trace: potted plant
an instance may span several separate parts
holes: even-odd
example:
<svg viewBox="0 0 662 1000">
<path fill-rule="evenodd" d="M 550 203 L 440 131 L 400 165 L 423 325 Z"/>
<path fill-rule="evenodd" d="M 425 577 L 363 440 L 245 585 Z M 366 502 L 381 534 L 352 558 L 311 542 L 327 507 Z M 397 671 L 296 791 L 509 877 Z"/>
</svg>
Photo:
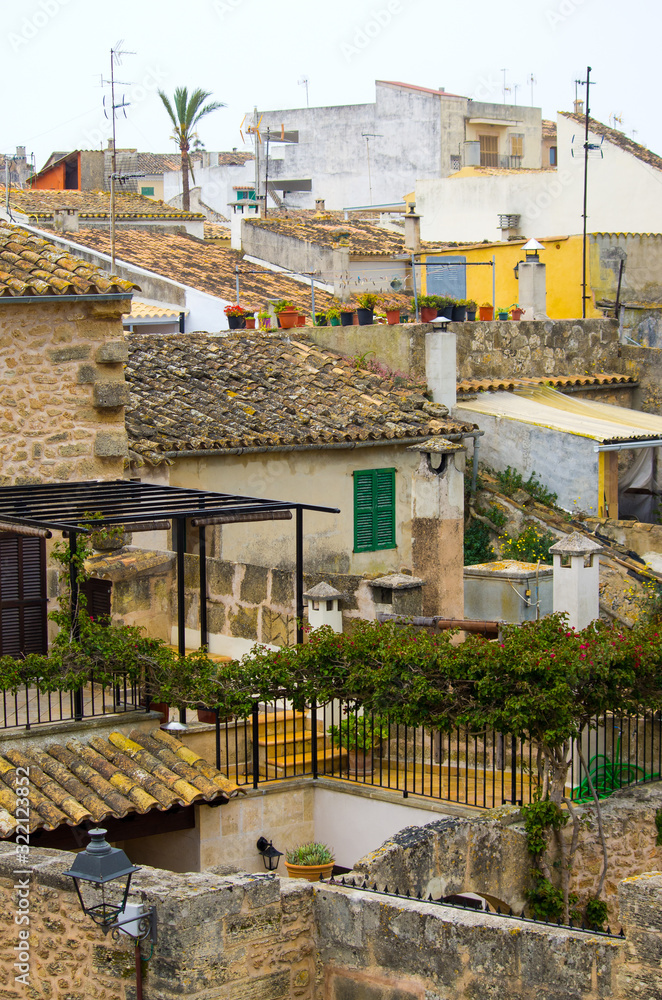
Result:
<svg viewBox="0 0 662 1000">
<path fill-rule="evenodd" d="M 455 318 L 453 314 L 456 300 L 449 296 L 443 296 L 441 297 L 437 297 L 439 303 L 438 316 L 444 317 L 451 321 Z"/>
<path fill-rule="evenodd" d="M 516 321 L 520 321 L 522 316 L 526 312 L 516 303 L 510 306 L 510 315 L 512 320 Z"/>
<path fill-rule="evenodd" d="M 271 321 L 271 317 L 269 311 L 262 308 L 258 313 L 258 317 L 261 329 L 270 329 Z"/>
<path fill-rule="evenodd" d="M 230 304 L 224 308 L 224 312 L 228 319 L 228 325 L 230 329 L 237 329 L 245 327 L 244 310 L 242 306 L 238 304 Z"/>
<path fill-rule="evenodd" d="M 356 311 L 354 305 L 349 302 L 342 302 L 339 307 L 341 325 L 344 326 L 353 325 L 354 316 Z"/>
<path fill-rule="evenodd" d="M 488 302 L 482 304 L 479 308 L 479 319 L 482 321 L 489 321 L 493 320 L 494 316 L 494 308 L 492 304 Z"/>
<path fill-rule="evenodd" d="M 319 326 L 327 326 L 327 315 L 323 312 L 316 312 L 314 316 L 314 325 Z"/>
<path fill-rule="evenodd" d="M 303 327 L 305 324 L 306 316 L 302 313 L 297 313 L 296 320 L 296 327 Z"/>
<path fill-rule="evenodd" d="M 466 300 L 467 318 L 468 321 L 475 321 L 476 317 L 477 308 L 477 303 L 473 300 Z"/>
<path fill-rule="evenodd" d="M 331 305 L 328 310 L 327 308 L 326 317 L 329 326 L 337 326 L 341 324 L 340 315 L 340 308 L 336 305 Z"/>
<path fill-rule="evenodd" d="M 275 303 L 274 308 L 278 319 L 279 325 L 282 329 L 291 329 L 295 327 L 297 323 L 298 310 L 296 309 L 291 301 L 283 299 Z"/>
<path fill-rule="evenodd" d="M 335 861 L 332 850 L 325 844 L 318 842 L 308 842 L 287 850 L 285 864 L 290 878 L 302 878 L 315 883 L 321 878 L 328 878 L 332 873 Z"/>
<path fill-rule="evenodd" d="M 348 750 L 349 772 L 354 775 L 372 775 L 374 768 L 374 754 L 388 734 L 388 725 L 383 719 L 377 716 L 373 717 L 362 715 L 353 714 L 340 721 L 339 726 L 331 725 L 328 731 L 333 746 Z"/>
<path fill-rule="evenodd" d="M 421 316 L 421 321 L 424 323 L 429 323 L 436 318 L 438 308 L 436 300 L 437 296 L 421 296 L 419 301 Z"/>
<path fill-rule="evenodd" d="M 255 310 L 249 307 L 245 314 L 245 328 L 254 330 L 256 326 Z"/>
<path fill-rule="evenodd" d="M 497 319 L 501 321 L 509 319 L 509 311 L 507 307 L 497 307 Z"/>
<path fill-rule="evenodd" d="M 465 322 L 467 313 L 466 304 L 466 299 L 455 300 L 453 307 L 452 319 L 456 322 Z"/>
<path fill-rule="evenodd" d="M 365 293 L 358 296 L 358 321 L 359 325 L 369 325 L 373 323 L 374 317 L 374 309 L 379 297 L 372 293 Z"/>
<path fill-rule="evenodd" d="M 400 305 L 396 300 L 387 298 L 382 301 L 382 306 L 385 310 L 387 322 L 390 325 L 396 325 L 400 323 Z"/>
</svg>

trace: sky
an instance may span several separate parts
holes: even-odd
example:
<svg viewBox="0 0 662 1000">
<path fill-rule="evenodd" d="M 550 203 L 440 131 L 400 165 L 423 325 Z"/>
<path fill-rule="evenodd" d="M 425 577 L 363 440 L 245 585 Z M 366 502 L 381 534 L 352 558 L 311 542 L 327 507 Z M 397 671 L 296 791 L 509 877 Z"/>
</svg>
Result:
<svg viewBox="0 0 662 1000">
<path fill-rule="evenodd" d="M 375 79 L 397 80 L 495 102 L 505 102 L 541 106 L 545 118 L 553 118 L 557 110 L 572 110 L 576 83 L 592 66 L 591 114 L 616 127 L 662 155 L 662 123 L 655 77 L 662 23 L 662 5 L 645 0 L 383 0 L 176 0 L 5 0 L 0 46 L 5 101 L 1 124 L 0 152 L 10 153 L 23 144 L 39 169 L 53 150 L 102 148 L 110 135 L 109 95 L 110 51 L 121 40 L 124 53 L 116 67 L 116 101 L 129 105 L 116 121 L 118 146 L 158 152 L 174 149 L 167 116 L 157 94 L 160 88 L 170 95 L 176 86 L 202 87 L 227 106 L 209 116 L 200 126 L 200 138 L 208 150 L 244 148 L 239 128 L 246 111 L 306 107 L 306 79 L 309 106 L 373 102 Z"/>
</svg>

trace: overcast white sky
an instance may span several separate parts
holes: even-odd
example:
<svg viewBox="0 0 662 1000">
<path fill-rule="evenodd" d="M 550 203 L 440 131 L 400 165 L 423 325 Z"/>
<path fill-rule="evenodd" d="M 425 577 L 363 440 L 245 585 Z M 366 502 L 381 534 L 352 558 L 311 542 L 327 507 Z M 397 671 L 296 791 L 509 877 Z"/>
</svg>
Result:
<svg viewBox="0 0 662 1000">
<path fill-rule="evenodd" d="M 310 105 L 373 102 L 375 79 L 393 79 L 501 103 L 504 67 L 511 103 L 517 83 L 517 103 L 541 106 L 545 117 L 553 118 L 557 110 L 572 110 L 576 79 L 585 77 L 587 64 L 592 66 L 591 114 L 609 125 L 610 114 L 622 117 L 621 129 L 662 155 L 662 122 L 656 81 L 662 23 L 662 5 L 652 0 L 425 0 L 150 0 L 4 0 L 0 47 L 4 95 L 0 151 L 9 152 L 24 144 L 39 168 L 52 150 L 105 147 L 111 124 L 104 118 L 100 77 L 109 75 L 109 50 L 120 38 L 134 55 L 126 55 L 115 75 L 127 84 L 118 86 L 116 100 L 124 94 L 131 105 L 117 124 L 118 145 L 162 152 L 171 148 L 168 121 L 155 90 L 173 91 L 177 85 L 202 86 L 228 105 L 203 122 L 200 135 L 208 150 L 242 148 L 239 128 L 244 112 L 256 105 L 263 110 L 306 106 L 305 87 L 298 82 L 307 77 Z M 530 75 L 535 76 L 531 103 Z"/>
</svg>

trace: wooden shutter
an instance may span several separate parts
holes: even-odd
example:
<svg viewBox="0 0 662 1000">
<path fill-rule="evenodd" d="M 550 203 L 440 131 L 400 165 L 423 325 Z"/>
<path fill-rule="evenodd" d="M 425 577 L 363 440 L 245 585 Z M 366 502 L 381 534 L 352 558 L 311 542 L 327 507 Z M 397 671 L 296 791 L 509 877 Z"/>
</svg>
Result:
<svg viewBox="0 0 662 1000">
<path fill-rule="evenodd" d="M 112 582 L 94 578 L 90 578 L 82 583 L 80 587 L 81 594 L 86 598 L 86 613 L 96 621 L 106 625 L 110 623 L 111 610 L 111 602 Z"/>
<path fill-rule="evenodd" d="M 480 149 L 480 165 L 486 167 L 499 167 L 498 144 L 498 135 L 479 135 Z"/>
<path fill-rule="evenodd" d="M 379 469 L 354 472 L 354 550 L 358 552 L 375 550 L 395 547 L 395 469 Z"/>
<path fill-rule="evenodd" d="M 47 629 L 46 560 L 44 539 L 2 533 L 0 537 L 0 655 L 20 656 L 30 653 L 45 653 L 47 649 Z"/>
</svg>

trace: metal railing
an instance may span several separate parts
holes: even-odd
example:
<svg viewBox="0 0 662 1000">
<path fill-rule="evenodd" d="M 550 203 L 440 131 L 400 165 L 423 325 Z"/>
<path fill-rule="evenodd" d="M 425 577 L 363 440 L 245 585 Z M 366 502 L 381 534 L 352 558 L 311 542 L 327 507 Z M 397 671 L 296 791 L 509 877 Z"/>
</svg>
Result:
<svg viewBox="0 0 662 1000">
<path fill-rule="evenodd" d="M 74 691 L 58 691 L 42 690 L 39 685 L 26 685 L 15 692 L 3 690 L 1 694 L 0 730 L 21 729 L 29 730 L 35 726 L 70 721 L 76 721 L 147 709 L 139 685 L 125 674 L 117 674 L 113 685 L 104 685 L 95 680 L 92 673 L 84 687 Z"/>
<path fill-rule="evenodd" d="M 477 736 L 459 729 L 447 735 L 426 727 L 411 727 L 356 713 L 341 701 L 295 713 L 288 702 L 281 700 L 255 706 L 250 717 L 219 723 L 217 730 L 216 763 L 239 785 L 258 786 L 301 776 L 328 777 L 398 792 L 405 798 L 411 795 L 491 809 L 505 804 L 528 804 L 534 799 L 538 786 L 536 749 L 531 743 L 492 731 Z M 581 745 L 595 789 L 602 798 L 627 785 L 658 780 L 662 772 L 662 721 L 658 712 L 643 716 L 598 719 L 582 733 Z M 593 800 L 586 774 L 575 745 L 565 793 L 577 801 Z"/>
</svg>

